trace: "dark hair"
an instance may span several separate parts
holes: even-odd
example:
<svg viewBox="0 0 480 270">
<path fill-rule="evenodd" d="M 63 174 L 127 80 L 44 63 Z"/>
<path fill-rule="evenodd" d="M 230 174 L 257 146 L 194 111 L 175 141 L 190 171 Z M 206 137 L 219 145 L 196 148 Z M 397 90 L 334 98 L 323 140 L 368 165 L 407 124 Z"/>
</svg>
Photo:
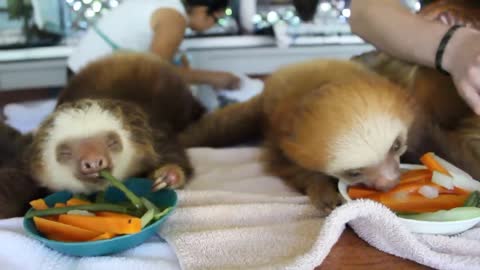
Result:
<svg viewBox="0 0 480 270">
<path fill-rule="evenodd" d="M 229 4 L 229 0 L 184 0 L 184 4 L 185 2 L 187 6 L 193 7 L 191 6 L 206 6 L 208 7 L 208 11 L 206 11 L 210 14 L 220 10 L 226 9 Z"/>
<path fill-rule="evenodd" d="M 293 4 L 296 10 L 297 14 L 302 21 L 309 21 L 313 20 L 313 18 L 316 12 L 319 1 L 320 0 L 293 0 Z"/>
</svg>

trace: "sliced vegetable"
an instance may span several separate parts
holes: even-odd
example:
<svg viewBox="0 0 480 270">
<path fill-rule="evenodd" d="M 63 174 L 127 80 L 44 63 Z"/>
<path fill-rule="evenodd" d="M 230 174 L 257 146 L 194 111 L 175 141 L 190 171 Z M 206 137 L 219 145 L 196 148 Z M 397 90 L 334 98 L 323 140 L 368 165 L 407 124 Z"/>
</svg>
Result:
<svg viewBox="0 0 480 270">
<path fill-rule="evenodd" d="M 141 228 L 143 228 L 149 224 L 154 218 L 155 211 L 153 208 L 149 208 L 146 213 L 141 217 Z"/>
<path fill-rule="evenodd" d="M 59 203 L 55 203 L 54 207 L 57 208 L 61 207 L 65 207 L 67 205 L 65 203 L 57 202 Z"/>
<path fill-rule="evenodd" d="M 100 191 L 96 194 L 95 199 L 95 203 L 104 203 L 105 201 L 105 193 L 104 191 Z"/>
<path fill-rule="evenodd" d="M 410 219 L 430 221 L 454 221 L 465 220 L 480 217 L 480 208 L 474 207 L 459 207 L 448 210 L 440 210 L 432 213 L 412 214 L 405 214 L 399 215 L 400 217 Z"/>
<path fill-rule="evenodd" d="M 75 197 L 70 198 L 72 199 L 67 200 L 66 204 L 67 206 L 71 206 L 84 205 L 91 204 L 91 202 L 87 200 L 80 199 Z"/>
<path fill-rule="evenodd" d="M 162 212 L 155 214 L 154 219 L 157 220 L 161 218 L 163 216 L 167 214 L 174 208 L 170 207 L 167 207 L 169 208 L 165 208 Z"/>
<path fill-rule="evenodd" d="M 73 198 L 79 199 L 81 201 L 88 201 L 88 202 L 90 201 L 87 195 L 80 193 L 76 194 L 75 195 L 74 193 Z"/>
<path fill-rule="evenodd" d="M 432 177 L 432 171 L 428 169 L 414 169 L 416 170 L 411 170 L 406 172 L 402 174 L 400 178 L 400 182 L 401 184 L 405 184 L 413 182 L 419 182 L 417 181 L 425 182 L 430 181 Z"/>
<path fill-rule="evenodd" d="M 446 188 L 446 189 L 453 190 L 454 188 L 453 179 L 451 176 L 440 173 L 436 171 L 434 171 L 432 175 L 432 182 Z"/>
<path fill-rule="evenodd" d="M 105 240 L 110 239 L 116 236 L 117 236 L 117 234 L 109 233 L 104 233 L 100 235 L 92 239 L 91 239 L 87 241 L 92 241 Z"/>
<path fill-rule="evenodd" d="M 69 225 L 63 223 L 42 218 L 38 217 L 34 217 L 33 220 L 38 231 L 44 234 L 57 240 L 64 241 L 86 241 L 90 239 L 94 238 L 99 235 L 99 233 L 91 230 L 84 229 Z"/>
<path fill-rule="evenodd" d="M 32 210 L 28 212 L 25 216 L 25 218 L 31 218 L 35 216 L 46 216 L 53 215 L 64 214 L 71 210 L 76 210 L 99 211 L 107 211 L 123 213 L 131 213 L 131 211 L 126 207 L 114 204 L 88 204 L 84 205 L 70 206 L 58 208 L 51 208 L 43 210 Z"/>
<path fill-rule="evenodd" d="M 143 207 L 143 205 L 139 197 L 137 196 L 131 191 L 121 182 L 119 181 L 114 177 L 108 171 L 102 170 L 100 173 L 101 176 L 110 181 L 111 184 L 115 187 L 122 191 L 128 199 L 132 202 L 135 207 L 139 209 Z"/>
<path fill-rule="evenodd" d="M 374 200 L 383 204 L 392 210 L 396 212 L 403 212 L 418 213 L 431 212 L 441 210 L 449 209 L 457 207 L 463 206 L 469 195 L 462 195 L 442 194 L 435 198 L 430 199 L 418 194 L 412 194 L 408 196 L 389 196 L 385 194 L 378 194 L 368 198 Z"/>
<path fill-rule="evenodd" d="M 108 217 L 123 217 L 125 218 L 132 217 L 131 215 L 127 214 L 119 213 L 115 212 L 103 211 L 98 211 L 100 212 L 95 212 L 96 217 L 97 216 Z"/>
<path fill-rule="evenodd" d="M 29 203 L 32 207 L 33 208 L 37 210 L 42 210 L 47 209 L 49 208 L 44 199 L 36 199 L 38 200 L 33 200 Z"/>
<path fill-rule="evenodd" d="M 427 168 L 435 172 L 436 171 L 441 173 L 445 175 L 450 175 L 448 171 L 435 159 L 435 157 L 434 153 L 430 152 L 428 152 L 421 157 L 420 160 Z"/>
<path fill-rule="evenodd" d="M 71 215 L 59 215 L 59 222 L 85 229 L 100 232 L 105 232 L 117 234 L 132 234 L 141 231 L 142 227 L 140 218 L 134 217 L 125 218 L 123 217 L 107 217 L 93 216 Z"/>
<path fill-rule="evenodd" d="M 471 193 L 465 203 L 464 206 L 469 207 L 479 207 L 480 205 L 480 195 L 478 191 L 475 191 Z"/>
<path fill-rule="evenodd" d="M 435 155 L 435 159 L 445 168 L 449 171 L 450 175 L 452 175 L 453 179 L 453 184 L 458 187 L 469 191 L 473 191 L 478 190 L 480 191 L 480 182 L 479 182 L 472 178 L 469 174 L 445 160 Z"/>
<path fill-rule="evenodd" d="M 364 198 L 374 194 L 376 194 L 379 192 L 376 190 L 363 187 L 353 186 L 348 188 L 348 194 L 351 199 L 353 199 Z"/>
<path fill-rule="evenodd" d="M 435 198 L 439 196 L 439 190 L 435 187 L 430 186 L 426 185 L 423 185 L 418 191 L 418 193 L 425 197 L 430 199 Z"/>
<path fill-rule="evenodd" d="M 72 215 L 76 215 L 91 216 L 95 216 L 95 214 L 91 212 L 84 210 L 71 210 L 67 212 L 67 214 Z"/>
</svg>

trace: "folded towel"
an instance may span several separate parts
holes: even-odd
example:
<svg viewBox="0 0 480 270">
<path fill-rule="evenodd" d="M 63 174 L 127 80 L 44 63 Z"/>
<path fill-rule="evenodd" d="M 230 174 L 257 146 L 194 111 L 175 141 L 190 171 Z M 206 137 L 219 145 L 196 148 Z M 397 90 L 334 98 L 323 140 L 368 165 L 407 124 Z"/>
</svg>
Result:
<svg viewBox="0 0 480 270">
<path fill-rule="evenodd" d="M 128 251 L 109 256 L 80 258 L 66 256 L 48 249 L 35 240 L 28 238 L 23 231 L 21 218 L 0 220 L 0 241 L 4 247 L 0 249 L 0 269 L 189 269 L 312 269 L 321 264 L 343 231 L 348 222 L 357 234 L 373 246 L 388 253 L 440 269 L 480 269 L 480 226 L 455 236 L 419 235 L 410 233 L 395 215 L 385 207 L 373 201 L 359 200 L 343 205 L 324 218 L 310 204 L 308 198 L 287 187 L 282 181 L 265 173 L 258 161 L 259 148 L 237 148 L 217 150 L 205 148 L 189 149 L 189 154 L 198 174 L 185 190 L 179 191 L 179 207 L 161 228 L 158 234 L 168 242 L 166 243 L 159 237 L 153 237 L 143 244 Z"/>
<path fill-rule="evenodd" d="M 394 255 L 415 261 L 425 265 L 441 269 L 480 269 L 480 226 L 456 236 L 420 235 L 411 233 L 392 212 L 382 205 L 368 200 L 359 200 L 339 207 L 326 218 L 322 217 L 310 203 L 307 197 L 299 194 L 285 185 L 275 177 L 269 176 L 264 172 L 258 160 L 259 152 L 258 148 L 243 148 L 220 150 L 200 148 L 188 151 L 197 169 L 197 175 L 185 191 L 180 191 L 180 207 L 160 231 L 160 235 L 173 247 L 183 269 L 312 269 L 320 265 L 340 236 L 348 222 L 355 232 L 374 247 Z"/>
</svg>

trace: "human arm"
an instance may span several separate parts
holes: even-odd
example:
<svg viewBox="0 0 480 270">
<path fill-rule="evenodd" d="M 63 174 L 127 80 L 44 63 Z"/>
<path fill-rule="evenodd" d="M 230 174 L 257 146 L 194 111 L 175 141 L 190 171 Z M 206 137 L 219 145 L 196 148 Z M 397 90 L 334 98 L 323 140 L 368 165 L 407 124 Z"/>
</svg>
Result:
<svg viewBox="0 0 480 270">
<path fill-rule="evenodd" d="M 187 26 L 187 20 L 178 11 L 168 8 L 162 8 L 154 12 L 151 21 L 151 25 L 154 35 L 150 48 L 152 52 L 160 56 L 170 62 L 172 61 L 184 37 L 185 30 Z M 192 84 L 207 84 L 211 85 L 215 88 L 222 89 L 234 89 L 239 87 L 240 78 L 228 72 L 207 71 L 205 70 L 193 69 L 187 66 L 181 66 L 176 68 L 180 71 L 182 77 L 188 82 Z"/>
<path fill-rule="evenodd" d="M 351 4 L 351 11 L 350 24 L 353 32 L 380 49 L 398 58 L 415 63 L 431 67 L 435 67 L 435 55 L 440 41 L 451 26 L 428 20 L 412 13 L 397 0 L 385 0 L 381 1 L 367 0 L 354 0 Z M 472 29 L 460 28 L 453 35 L 446 47 L 441 64 L 444 69 L 450 73 L 459 93 L 476 113 L 480 115 L 480 45 L 480 33 Z"/>
</svg>

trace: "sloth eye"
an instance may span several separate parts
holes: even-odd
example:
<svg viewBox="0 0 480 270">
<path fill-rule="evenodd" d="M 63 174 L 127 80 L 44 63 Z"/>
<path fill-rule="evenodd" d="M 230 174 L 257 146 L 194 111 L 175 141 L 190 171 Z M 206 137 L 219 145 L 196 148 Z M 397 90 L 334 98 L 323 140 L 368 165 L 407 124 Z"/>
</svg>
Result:
<svg viewBox="0 0 480 270">
<path fill-rule="evenodd" d="M 107 146 L 110 150 L 115 151 L 121 151 L 122 149 L 122 145 L 120 139 L 120 138 L 117 133 L 112 132 L 107 135 Z"/>
<path fill-rule="evenodd" d="M 56 152 L 56 157 L 58 162 L 65 162 L 71 159 L 73 155 L 72 149 L 66 144 L 61 144 L 57 147 Z"/>
<path fill-rule="evenodd" d="M 402 146 L 399 138 L 397 138 L 392 145 L 391 150 L 393 152 L 397 152 L 401 149 L 401 145 Z"/>
<path fill-rule="evenodd" d="M 362 174 L 363 174 L 361 170 L 357 169 L 353 170 L 350 170 L 345 172 L 345 175 L 350 178 L 356 178 L 362 176 Z"/>
</svg>

